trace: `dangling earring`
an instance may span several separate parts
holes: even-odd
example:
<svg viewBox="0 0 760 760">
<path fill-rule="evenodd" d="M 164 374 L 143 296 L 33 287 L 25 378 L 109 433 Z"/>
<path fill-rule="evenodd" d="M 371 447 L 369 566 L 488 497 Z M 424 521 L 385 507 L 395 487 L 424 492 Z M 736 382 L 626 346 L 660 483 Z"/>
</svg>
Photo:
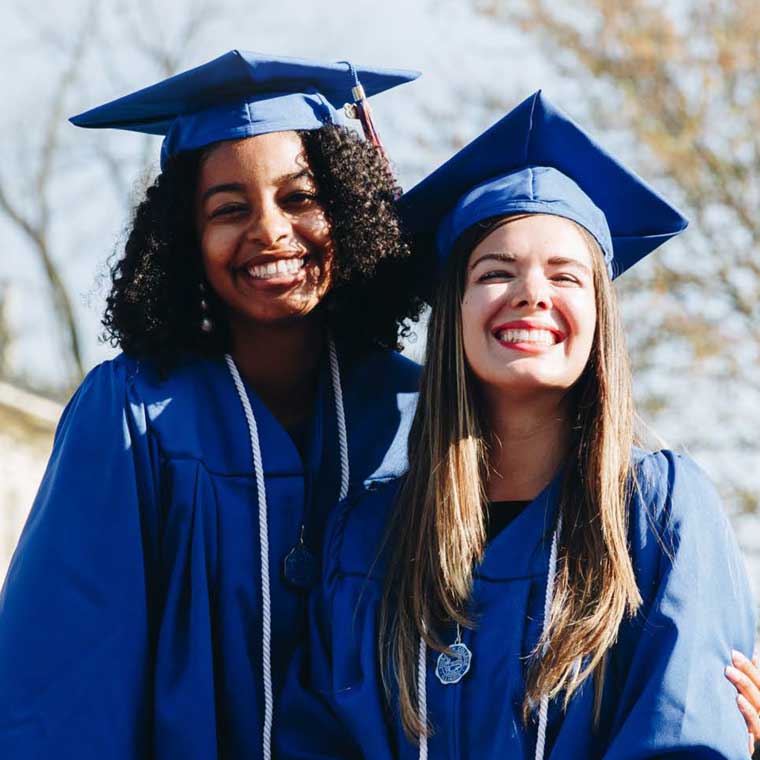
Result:
<svg viewBox="0 0 760 760">
<path fill-rule="evenodd" d="M 200 282 L 200 289 L 201 297 L 200 304 L 202 315 L 200 326 L 201 331 L 207 334 L 211 333 L 213 331 L 214 325 L 209 315 L 209 307 L 206 298 L 206 291 L 203 282 Z"/>
</svg>

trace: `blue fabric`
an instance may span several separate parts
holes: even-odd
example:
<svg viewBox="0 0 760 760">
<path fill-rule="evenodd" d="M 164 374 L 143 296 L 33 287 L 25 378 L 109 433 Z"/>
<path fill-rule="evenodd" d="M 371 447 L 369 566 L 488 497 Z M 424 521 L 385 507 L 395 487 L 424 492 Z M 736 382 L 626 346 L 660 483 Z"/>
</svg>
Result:
<svg viewBox="0 0 760 760">
<path fill-rule="evenodd" d="M 334 63 L 282 57 L 237 50 L 232 50 L 216 59 L 73 117 L 69 120 L 76 126 L 94 128 L 116 128 L 165 136 L 161 153 L 162 168 L 171 156 L 220 141 L 279 131 L 318 129 L 327 124 L 343 124 L 342 106 L 347 102 L 353 102 L 352 87 L 360 81 L 368 97 L 417 78 L 420 73 L 412 71 L 357 67 L 345 62 Z"/>
<path fill-rule="evenodd" d="M 440 263 L 447 259 L 464 231 L 488 218 L 521 213 L 542 213 L 559 215 L 576 221 L 588 230 L 601 245 L 612 277 L 619 275 L 660 245 L 686 228 L 688 221 L 675 207 L 595 142 L 591 136 L 558 109 L 539 91 L 527 99 L 490 128 L 472 141 L 402 197 L 400 204 L 407 229 L 424 246 L 433 243 Z"/>
<path fill-rule="evenodd" d="M 4 760 L 67 758 L 107 760 L 260 758 L 263 708 L 258 510 L 247 425 L 231 378 L 222 360 L 190 360 L 162 380 L 150 366 L 122 356 L 91 371 L 67 407 L 58 428 L 51 459 L 0 596 L 0 757 Z M 273 683 L 277 695 L 294 649 L 305 634 L 307 595 L 287 588 L 281 576 L 282 559 L 297 541 L 302 520 L 306 522 L 306 543 L 320 550 L 326 517 L 337 499 L 340 479 L 335 409 L 328 373 L 324 367 L 312 426 L 310 451 L 304 463 L 289 436 L 249 388 L 260 436 L 268 500 L 273 626 Z M 406 467 L 405 440 L 413 409 L 419 367 L 397 354 L 376 354 L 342 368 L 353 489 L 398 475 Z"/>
<path fill-rule="evenodd" d="M 738 548 L 713 487 L 692 460 L 665 451 L 648 454 L 637 452 L 637 469 L 642 488 L 630 504 L 630 549 L 644 603 L 639 614 L 621 625 L 618 642 L 609 654 L 599 731 L 593 731 L 593 684 L 589 681 L 572 700 L 565 715 L 556 702 L 550 705 L 545 758 L 553 760 L 641 760 L 645 758 L 746 758 L 746 727 L 736 707 L 734 687 L 722 676 L 732 648 L 751 652 L 755 631 L 753 604 Z M 282 698 L 276 732 L 278 760 L 328 759 L 412 760 L 419 749 L 406 740 L 397 717 L 385 707 L 377 662 L 378 616 L 386 556 L 377 552 L 398 486 L 388 484 L 349 499 L 333 513 L 325 550 L 325 570 L 321 589 L 311 597 L 309 646 L 294 660 Z M 472 607 L 478 626 L 462 636 L 473 654 L 471 670 L 458 685 L 441 685 L 434 673 L 437 652 L 428 652 L 427 687 L 428 715 L 435 732 L 429 741 L 429 757 L 439 760 L 533 759 L 536 739 L 536 722 L 525 726 L 521 718 L 526 659 L 540 636 L 551 538 L 560 483 L 556 480 L 490 543 L 475 576 Z M 454 640 L 455 631 L 442 632 Z"/>
<path fill-rule="evenodd" d="M 572 179 L 551 167 L 530 167 L 523 170 L 484 182 L 465 194 L 439 225 L 437 236 L 437 247 L 440 252 L 449 251 L 462 234 L 476 223 L 493 217 L 524 213 L 540 213 L 561 216 L 577 222 L 594 235 L 604 254 L 606 263 L 610 266 L 613 259 L 613 247 L 609 229 L 604 214 Z"/>
<path fill-rule="evenodd" d="M 161 162 L 164 167 L 169 157 L 181 152 L 202 147 L 223 139 L 238 139 L 278 131 L 318 129 L 326 124 L 340 124 L 344 122 L 341 111 L 336 111 L 325 98 L 315 91 L 299 94 L 285 93 L 250 97 L 235 103 L 221 105 L 199 112 L 177 117 L 166 135 L 161 147 Z"/>
</svg>

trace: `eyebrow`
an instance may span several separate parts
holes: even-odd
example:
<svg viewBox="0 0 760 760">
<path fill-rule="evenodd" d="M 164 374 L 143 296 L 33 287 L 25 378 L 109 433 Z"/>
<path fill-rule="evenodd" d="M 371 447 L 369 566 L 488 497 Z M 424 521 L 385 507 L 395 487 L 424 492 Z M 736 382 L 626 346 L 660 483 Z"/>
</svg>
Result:
<svg viewBox="0 0 760 760">
<path fill-rule="evenodd" d="M 245 191 L 245 186 L 241 183 L 225 183 L 212 186 L 205 191 L 200 201 L 204 203 L 212 196 L 219 193 L 241 193 Z M 305 168 L 299 171 L 277 177 L 274 184 L 279 185 L 305 178 L 312 180 L 314 179 L 310 170 Z"/>
<path fill-rule="evenodd" d="M 314 177 L 310 169 L 305 168 L 298 171 L 280 176 L 275 182 L 275 184 L 283 184 L 305 178 L 310 180 L 314 180 Z"/>
<path fill-rule="evenodd" d="M 549 259 L 547 263 L 554 266 L 574 266 L 581 269 L 590 274 L 591 272 L 590 268 L 582 262 L 574 258 L 558 256 Z"/>
<path fill-rule="evenodd" d="M 514 262 L 518 259 L 515 254 L 504 252 L 493 252 L 484 254 L 478 257 L 475 261 L 470 264 L 469 268 L 472 269 L 480 263 L 484 261 L 493 260 L 501 262 Z"/>
<path fill-rule="evenodd" d="M 244 186 L 239 183 L 225 183 L 212 186 L 205 191 L 200 202 L 205 203 L 209 198 L 215 194 L 228 192 L 231 193 L 235 192 L 240 193 L 244 191 Z"/>
<path fill-rule="evenodd" d="M 484 254 L 471 263 L 469 267 L 471 270 L 483 261 L 493 260 L 501 262 L 512 263 L 517 262 L 517 255 L 507 252 L 492 252 Z M 548 259 L 547 264 L 553 266 L 574 266 L 581 269 L 590 274 L 590 268 L 582 262 L 574 258 L 559 256 L 555 256 Z"/>
</svg>

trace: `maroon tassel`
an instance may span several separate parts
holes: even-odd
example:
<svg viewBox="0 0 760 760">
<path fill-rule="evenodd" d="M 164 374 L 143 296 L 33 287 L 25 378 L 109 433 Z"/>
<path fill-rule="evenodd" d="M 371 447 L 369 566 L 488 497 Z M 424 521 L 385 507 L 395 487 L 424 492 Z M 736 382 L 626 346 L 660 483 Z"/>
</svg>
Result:
<svg viewBox="0 0 760 760">
<path fill-rule="evenodd" d="M 360 121 L 365 138 L 373 144 L 380 152 L 387 159 L 383 146 L 373 120 L 372 115 L 371 108 L 361 83 L 352 88 L 354 117 Z"/>
<path fill-rule="evenodd" d="M 346 115 L 350 118 L 354 118 L 360 121 L 365 138 L 375 146 L 385 163 L 390 177 L 394 177 L 394 173 L 375 126 L 370 106 L 363 87 L 360 82 L 355 67 L 350 62 L 344 61 L 347 65 L 353 81 L 352 93 L 353 103 L 347 103 L 344 108 Z"/>
</svg>

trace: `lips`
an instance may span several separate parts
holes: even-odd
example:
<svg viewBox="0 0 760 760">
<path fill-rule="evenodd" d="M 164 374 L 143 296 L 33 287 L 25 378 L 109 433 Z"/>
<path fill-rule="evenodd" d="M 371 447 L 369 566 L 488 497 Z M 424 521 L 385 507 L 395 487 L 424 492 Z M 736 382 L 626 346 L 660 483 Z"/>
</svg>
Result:
<svg viewBox="0 0 760 760">
<path fill-rule="evenodd" d="M 277 255 L 257 256 L 239 268 L 250 279 L 256 281 L 274 280 L 279 281 L 285 280 L 290 281 L 298 277 L 308 263 L 310 257 L 302 253 L 294 254 Z"/>
<path fill-rule="evenodd" d="M 563 341 L 566 337 L 565 333 L 555 327 L 536 321 L 519 320 L 501 324 L 492 329 L 493 335 L 502 345 L 534 347 L 538 349 L 552 346 Z"/>
<path fill-rule="evenodd" d="M 246 271 L 251 278 L 258 279 L 271 279 L 278 276 L 294 275 L 303 269 L 305 265 L 305 258 L 297 258 L 281 259 L 259 264 L 250 264 L 246 267 Z"/>
</svg>

